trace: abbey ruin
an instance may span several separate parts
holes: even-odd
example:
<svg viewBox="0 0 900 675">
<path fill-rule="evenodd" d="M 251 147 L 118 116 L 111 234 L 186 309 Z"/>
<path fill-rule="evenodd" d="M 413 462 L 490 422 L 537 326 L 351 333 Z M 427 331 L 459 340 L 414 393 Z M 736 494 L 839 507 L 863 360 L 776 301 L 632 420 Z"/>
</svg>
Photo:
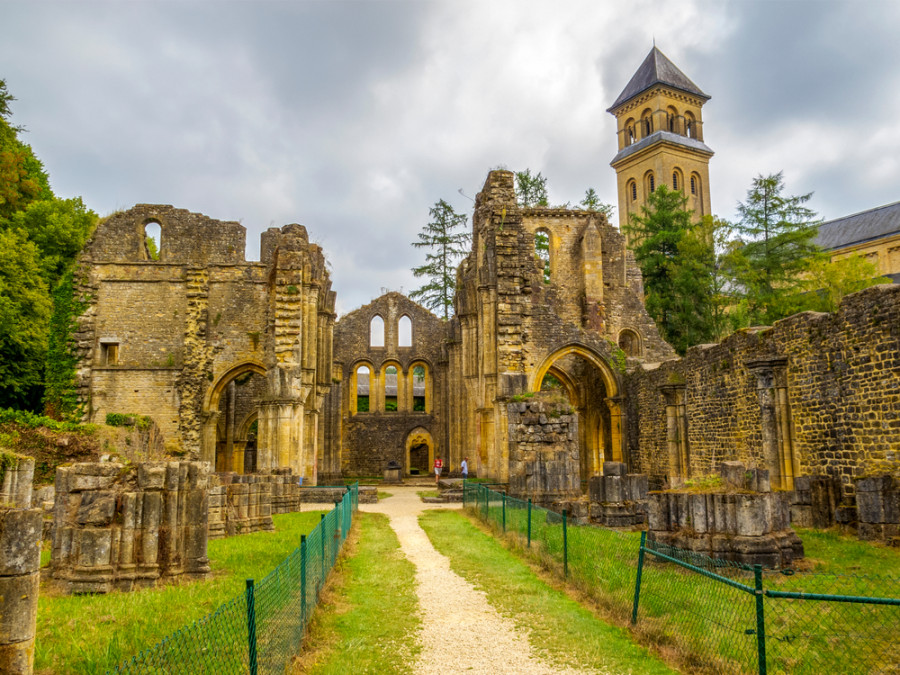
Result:
<svg viewBox="0 0 900 675">
<path fill-rule="evenodd" d="M 90 422 L 102 422 L 108 413 L 147 415 L 158 424 L 170 455 L 209 462 L 216 472 L 246 473 L 290 468 L 307 486 L 380 473 L 394 462 L 404 475 L 427 473 L 438 456 L 456 473 L 466 457 L 472 475 L 510 483 L 511 489 L 548 501 L 579 497 L 608 461 L 648 478 L 650 489 L 713 473 L 724 460 L 769 470 L 773 488 L 793 489 L 799 477 L 826 475 L 838 481 L 846 498 L 854 493 L 854 477 L 900 469 L 900 285 L 878 286 L 847 298 L 835 315 L 806 313 L 732 335 L 720 344 L 693 347 L 680 359 L 662 338 L 644 306 L 641 275 L 623 234 L 600 213 L 566 208 L 521 208 L 510 171 L 490 171 L 477 197 L 471 222 L 472 248 L 458 267 L 454 315 L 446 322 L 399 293 L 388 293 L 338 319 L 325 258 L 300 224 L 264 231 L 259 262 L 245 260 L 245 228 L 168 206 L 139 205 L 102 222 L 79 260 L 77 296 L 86 300 L 78 331 L 80 393 Z M 618 174 L 620 220 L 636 209 L 659 183 L 686 190 L 700 214 L 709 212 L 709 148 L 703 141 L 701 109 L 708 97 L 655 48 L 611 109 L 618 121 L 619 151 L 612 163 Z M 148 226 L 159 228 L 159 255 L 147 248 Z M 537 234 L 549 241 L 549 261 L 535 251 Z M 532 396 L 548 404 L 525 405 Z"/>
</svg>

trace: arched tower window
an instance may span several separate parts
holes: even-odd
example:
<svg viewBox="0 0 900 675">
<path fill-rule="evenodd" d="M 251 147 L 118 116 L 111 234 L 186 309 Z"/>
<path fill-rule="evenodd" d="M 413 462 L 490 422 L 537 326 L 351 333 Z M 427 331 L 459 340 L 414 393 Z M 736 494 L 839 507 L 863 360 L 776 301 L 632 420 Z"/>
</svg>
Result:
<svg viewBox="0 0 900 675">
<path fill-rule="evenodd" d="M 686 111 L 685 116 L 685 135 L 691 138 L 696 138 L 696 122 L 692 114 Z"/>
<path fill-rule="evenodd" d="M 655 176 L 651 170 L 645 176 L 645 186 L 646 194 L 649 194 L 655 192 L 656 185 L 655 180 Z"/>
<path fill-rule="evenodd" d="M 695 175 L 692 175 L 690 181 L 690 191 L 692 195 L 696 195 L 698 190 L 697 189 L 697 179 Z"/>
<path fill-rule="evenodd" d="M 368 412 L 370 409 L 370 400 L 369 396 L 370 392 L 370 369 L 364 365 L 360 365 L 356 371 L 356 403 L 355 412 Z"/>
<path fill-rule="evenodd" d="M 679 168 L 674 168 L 672 175 L 672 186 L 673 190 L 684 190 L 684 186 L 683 175 Z"/>
<path fill-rule="evenodd" d="M 634 143 L 636 139 L 635 134 L 635 122 L 633 118 L 629 118 L 625 123 L 624 128 L 624 145 L 628 146 Z"/>
<path fill-rule="evenodd" d="M 642 137 L 646 137 L 650 135 L 653 131 L 653 127 L 652 116 L 650 109 L 644 111 L 641 118 L 642 132 Z"/>
<path fill-rule="evenodd" d="M 385 369 L 384 385 L 385 403 L 385 412 L 396 412 L 398 409 L 398 393 L 399 389 L 398 374 L 398 369 L 392 365 Z"/>
<path fill-rule="evenodd" d="M 636 181 L 632 180 L 628 182 L 627 191 L 630 197 L 633 202 L 637 200 L 637 194 Z"/>
<path fill-rule="evenodd" d="M 398 321 L 398 347 L 412 347 L 412 322 L 409 316 L 403 314 Z"/>
<path fill-rule="evenodd" d="M 549 231 L 542 228 L 535 232 L 534 242 L 535 254 L 542 263 L 543 277 L 544 284 L 549 284 L 551 280 L 551 239 Z"/>
<path fill-rule="evenodd" d="M 670 106 L 667 110 L 667 121 L 668 131 L 673 132 L 677 132 L 677 119 L 678 115 L 677 111 L 674 107 Z"/>
<path fill-rule="evenodd" d="M 370 336 L 369 347 L 385 347 L 385 326 L 384 321 L 380 315 L 376 315 L 371 319 L 370 326 Z"/>
<path fill-rule="evenodd" d="M 151 221 L 144 225 L 144 249 L 146 260 L 159 260 L 162 245 L 161 232 L 161 225 L 155 221 Z"/>
</svg>

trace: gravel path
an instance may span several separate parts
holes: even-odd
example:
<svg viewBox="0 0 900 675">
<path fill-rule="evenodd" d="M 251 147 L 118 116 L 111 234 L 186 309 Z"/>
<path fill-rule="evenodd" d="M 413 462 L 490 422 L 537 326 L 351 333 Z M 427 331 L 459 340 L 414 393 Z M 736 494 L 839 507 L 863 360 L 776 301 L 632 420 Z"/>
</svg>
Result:
<svg viewBox="0 0 900 675">
<path fill-rule="evenodd" d="M 434 488 L 390 486 L 393 496 L 376 504 L 360 504 L 360 511 L 386 513 L 400 541 L 401 549 L 416 568 L 416 582 L 422 620 L 420 638 L 423 649 L 415 668 L 416 674 L 427 675 L 464 671 L 474 673 L 546 675 L 580 673 L 585 671 L 565 669 L 541 661 L 534 655 L 525 634 L 510 619 L 503 617 L 487 602 L 486 595 L 450 569 L 449 558 L 437 552 L 418 523 L 418 515 L 427 508 L 461 508 L 461 504 L 423 504 L 415 491 Z"/>
</svg>

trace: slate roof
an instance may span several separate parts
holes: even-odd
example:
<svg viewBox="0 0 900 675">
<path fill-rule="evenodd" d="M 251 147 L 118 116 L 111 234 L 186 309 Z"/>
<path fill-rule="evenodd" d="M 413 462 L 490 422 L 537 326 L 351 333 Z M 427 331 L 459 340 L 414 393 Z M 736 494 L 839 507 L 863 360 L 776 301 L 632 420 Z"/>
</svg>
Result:
<svg viewBox="0 0 900 675">
<path fill-rule="evenodd" d="M 706 94 L 695 84 L 654 45 L 651 51 L 611 107 L 606 110 L 611 112 L 620 105 L 639 94 L 657 84 L 663 84 L 671 87 L 700 97 L 708 101 L 711 97 Z"/>
<path fill-rule="evenodd" d="M 819 228 L 815 243 L 822 248 L 828 250 L 838 249 L 895 234 L 900 232 L 900 201 L 890 204 L 822 223 Z"/>
<path fill-rule="evenodd" d="M 647 147 L 655 143 L 665 141 L 705 153 L 711 156 L 715 153 L 706 145 L 702 141 L 677 134 L 672 132 L 660 130 L 653 133 L 648 136 L 643 138 L 618 152 L 611 162 L 611 165 L 615 165 L 618 161 Z"/>
</svg>

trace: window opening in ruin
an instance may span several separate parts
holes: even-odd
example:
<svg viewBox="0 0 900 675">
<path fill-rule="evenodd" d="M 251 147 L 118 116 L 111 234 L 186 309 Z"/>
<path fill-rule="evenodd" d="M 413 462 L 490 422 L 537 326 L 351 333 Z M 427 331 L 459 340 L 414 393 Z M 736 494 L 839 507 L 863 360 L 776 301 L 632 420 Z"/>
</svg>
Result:
<svg viewBox="0 0 900 675">
<path fill-rule="evenodd" d="M 424 366 L 418 365 L 413 368 L 413 412 L 426 412 L 425 374 L 425 370 Z"/>
<path fill-rule="evenodd" d="M 100 345 L 101 349 L 100 360 L 102 366 L 113 366 L 118 365 L 119 344 L 116 342 L 105 342 Z"/>
<path fill-rule="evenodd" d="M 385 326 L 384 321 L 380 315 L 375 315 L 370 322 L 370 347 L 385 347 Z"/>
<path fill-rule="evenodd" d="M 369 412 L 370 409 L 369 400 L 370 372 L 368 367 L 364 366 L 360 366 L 357 370 L 356 375 L 356 412 Z"/>
<path fill-rule="evenodd" d="M 146 259 L 151 260 L 159 260 L 161 248 L 161 226 L 158 222 L 151 221 L 144 226 L 144 243 Z"/>
<path fill-rule="evenodd" d="M 396 367 L 392 366 L 388 366 L 385 370 L 385 380 L 384 384 L 385 390 L 385 412 L 396 412 L 398 409 L 398 372 Z"/>
<path fill-rule="evenodd" d="M 551 263 L 550 240 L 550 233 L 546 230 L 542 229 L 535 232 L 534 245 L 535 253 L 538 258 L 543 264 L 543 280 L 545 284 L 549 284 L 551 280 Z"/>
<path fill-rule="evenodd" d="M 625 329 L 619 334 L 618 345 L 627 356 L 632 357 L 641 357 L 641 347 L 639 335 L 634 331 L 630 329 Z"/>
<path fill-rule="evenodd" d="M 409 316 L 404 315 L 399 318 L 398 325 L 398 347 L 412 347 L 412 323 Z"/>
<path fill-rule="evenodd" d="M 541 384 L 541 391 L 549 391 L 560 390 L 563 386 L 561 381 L 552 374 L 548 373 L 544 377 Z"/>
</svg>

